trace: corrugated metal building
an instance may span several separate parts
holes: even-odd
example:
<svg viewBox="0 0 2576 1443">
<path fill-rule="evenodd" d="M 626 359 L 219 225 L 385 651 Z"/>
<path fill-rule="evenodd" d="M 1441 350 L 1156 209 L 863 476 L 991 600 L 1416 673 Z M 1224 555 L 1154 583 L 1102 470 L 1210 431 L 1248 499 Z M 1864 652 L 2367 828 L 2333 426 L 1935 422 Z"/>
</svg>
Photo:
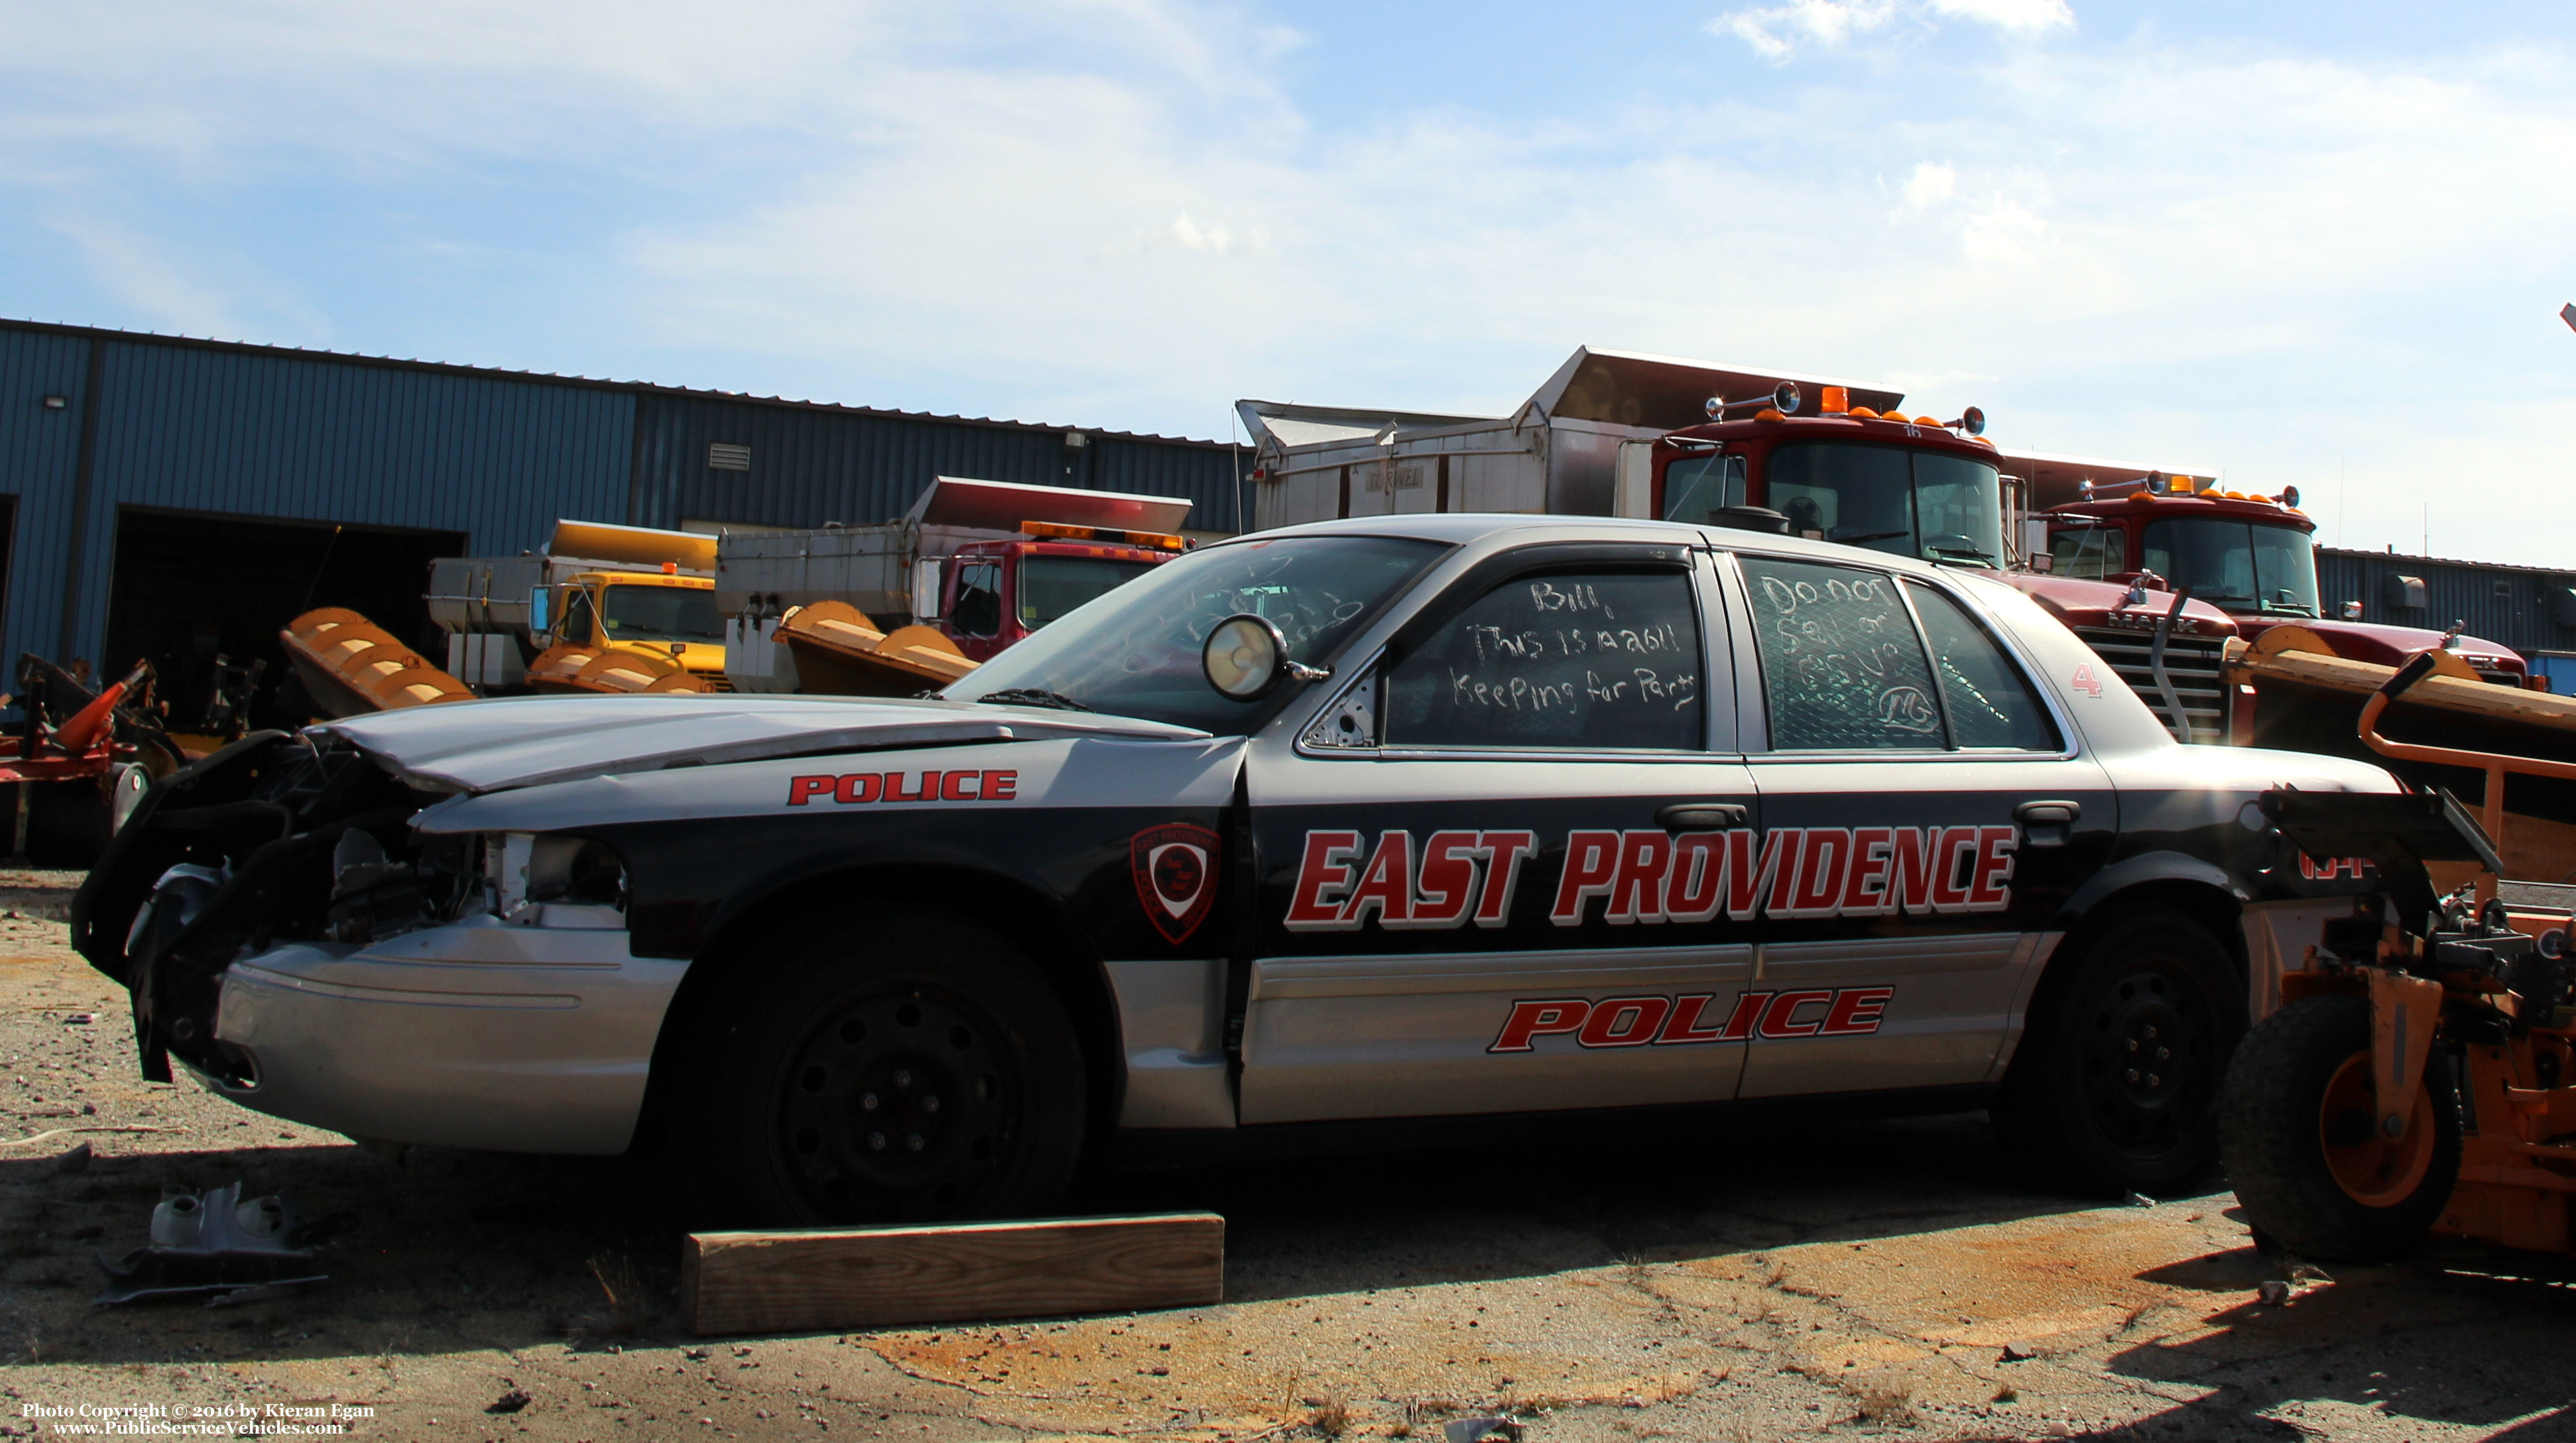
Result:
<svg viewBox="0 0 2576 1443">
<path fill-rule="evenodd" d="M 2336 615 L 2343 602 L 2359 601 L 2364 621 L 2442 629 L 2462 622 L 2467 633 L 2509 646 L 2530 660 L 2546 652 L 2576 651 L 2576 568 L 2561 570 L 2320 547 L 2317 554 L 2321 603 L 2328 615 Z"/>
<path fill-rule="evenodd" d="M 0 323 L 0 647 L 117 669 L 150 655 L 180 693 L 205 682 L 218 654 L 239 660 L 269 652 L 275 627 L 309 605 L 351 605 L 405 636 L 426 626 L 418 596 L 430 556 L 511 553 L 541 545 L 558 516 L 644 525 L 873 523 L 900 514 L 938 474 L 1190 497 L 1193 531 L 1239 530 L 1243 487 L 1235 447 L 1222 443 L 914 413 L 27 322 Z"/>
</svg>

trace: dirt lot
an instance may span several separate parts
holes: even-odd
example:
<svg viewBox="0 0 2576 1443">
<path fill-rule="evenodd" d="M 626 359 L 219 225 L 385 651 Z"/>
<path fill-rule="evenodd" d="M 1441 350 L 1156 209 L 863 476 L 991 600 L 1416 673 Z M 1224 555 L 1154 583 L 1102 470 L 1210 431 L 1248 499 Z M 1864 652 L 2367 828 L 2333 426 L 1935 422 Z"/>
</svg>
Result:
<svg viewBox="0 0 2576 1443">
<path fill-rule="evenodd" d="M 121 994 L 66 950 L 60 920 L 73 877 L 0 873 L 0 1241 L 0 1433 L 72 1435 L 27 1410 L 140 1405 L 249 1436 L 290 1436 L 295 1419 L 374 1438 L 625 1439 L 838 1435 L 898 1440 L 1439 1438 L 1443 1421 L 1509 1410 L 1535 1440 L 1756 1439 L 1831 1433 L 1934 1439 L 2538 1439 L 2576 1436 L 2576 1272 L 2463 1247 L 2304 1284 L 2287 1308 L 2260 1307 L 2255 1288 L 2276 1270 L 2254 1253 L 2225 1193 L 2121 1207 L 2016 1190 L 1980 1118 L 1953 1118 L 1579 1144 L 1558 1138 L 1515 1155 L 1412 1155 L 1132 1176 L 1100 1187 L 1088 1202 L 1120 1212 L 1210 1207 L 1229 1218 L 1228 1305 L 1144 1316 L 725 1341 L 684 1336 L 675 1315 L 677 1237 L 641 1167 L 419 1152 L 402 1163 L 136 1075 Z M 184 1303 L 101 1308 L 91 1251 L 137 1248 L 164 1184 L 203 1188 L 238 1180 L 329 1226 L 328 1282 L 295 1297 L 217 1309 Z"/>
</svg>

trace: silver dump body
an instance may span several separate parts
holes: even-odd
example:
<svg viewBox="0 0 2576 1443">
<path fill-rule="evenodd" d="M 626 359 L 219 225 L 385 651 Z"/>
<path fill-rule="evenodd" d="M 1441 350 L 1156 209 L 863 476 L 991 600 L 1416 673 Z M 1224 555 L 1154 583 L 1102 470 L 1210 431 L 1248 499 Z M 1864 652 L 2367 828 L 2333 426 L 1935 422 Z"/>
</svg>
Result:
<svg viewBox="0 0 2576 1443">
<path fill-rule="evenodd" d="M 1666 432 L 1708 420 L 1708 399 L 1742 400 L 1766 395 L 1784 379 L 1799 382 L 1813 403 L 1824 384 L 1849 385 L 1853 404 L 1884 408 L 1902 400 L 1899 392 L 1848 382 L 1581 347 L 1530 398 L 1506 417 L 1477 417 L 1241 400 L 1236 407 L 1256 445 L 1255 530 L 1353 516 L 1446 512 L 1643 516 L 1652 441 Z"/>
<path fill-rule="evenodd" d="M 843 601 L 885 624 L 898 625 L 935 616 L 938 563 L 972 542 L 1024 539 L 1020 524 L 1031 521 L 1172 534 L 1182 529 L 1192 503 L 1184 499 L 938 476 L 905 516 L 879 525 L 725 534 L 717 541 L 716 606 L 727 617 L 773 617 L 786 608 L 827 600 Z"/>
<path fill-rule="evenodd" d="M 506 634 L 525 644 L 530 641 L 530 601 L 533 590 L 556 579 L 548 557 L 525 555 L 508 557 L 444 558 L 432 561 L 426 602 L 431 620 L 448 634 Z"/>
</svg>

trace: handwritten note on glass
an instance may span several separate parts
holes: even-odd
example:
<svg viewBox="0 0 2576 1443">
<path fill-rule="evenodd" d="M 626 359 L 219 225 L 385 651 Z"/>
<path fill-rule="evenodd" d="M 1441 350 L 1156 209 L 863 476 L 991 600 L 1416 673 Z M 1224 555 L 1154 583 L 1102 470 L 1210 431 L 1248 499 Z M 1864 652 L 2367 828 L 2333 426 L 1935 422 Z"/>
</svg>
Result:
<svg viewBox="0 0 2576 1443">
<path fill-rule="evenodd" d="M 1703 746 L 1702 651 L 1696 598 L 1688 576 L 1673 572 L 1557 575 L 1516 579 L 1485 594 L 1388 673 L 1384 743 L 1390 746 L 1455 746 L 1690 749 Z"/>
<path fill-rule="evenodd" d="M 1773 748 L 1784 750 L 1909 750 L 1945 748 L 1943 718 L 1918 631 L 1891 577 L 1874 571 L 1746 557 L 1743 563 L 1766 690 Z"/>
</svg>

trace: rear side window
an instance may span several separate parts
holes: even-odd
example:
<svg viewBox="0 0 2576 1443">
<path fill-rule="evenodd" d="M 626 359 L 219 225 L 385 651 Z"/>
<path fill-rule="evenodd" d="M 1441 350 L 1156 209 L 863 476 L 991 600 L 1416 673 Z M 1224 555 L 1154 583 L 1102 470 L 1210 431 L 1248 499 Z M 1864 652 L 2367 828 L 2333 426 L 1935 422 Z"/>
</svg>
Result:
<svg viewBox="0 0 2576 1443">
<path fill-rule="evenodd" d="M 1999 646 L 1954 599 L 1936 589 L 1908 581 L 1907 586 L 1929 644 L 1954 745 L 1963 748 L 2004 748 L 2037 751 L 2057 751 L 2059 743 L 2056 731 L 2034 689 Z"/>
<path fill-rule="evenodd" d="M 1745 556 L 1742 561 L 1766 695 L 1772 747 L 1777 750 L 1873 751 L 1942 749 L 1947 745 L 1935 681 L 1912 617 L 1892 576 L 1868 570 Z"/>
<path fill-rule="evenodd" d="M 1573 572 L 1519 577 L 1485 593 L 1387 671 L 1383 744 L 1389 747 L 1481 747 L 1558 750 L 1623 749 L 1694 750 L 1705 746 L 1701 635 L 1697 595 L 1686 572 Z"/>
</svg>

